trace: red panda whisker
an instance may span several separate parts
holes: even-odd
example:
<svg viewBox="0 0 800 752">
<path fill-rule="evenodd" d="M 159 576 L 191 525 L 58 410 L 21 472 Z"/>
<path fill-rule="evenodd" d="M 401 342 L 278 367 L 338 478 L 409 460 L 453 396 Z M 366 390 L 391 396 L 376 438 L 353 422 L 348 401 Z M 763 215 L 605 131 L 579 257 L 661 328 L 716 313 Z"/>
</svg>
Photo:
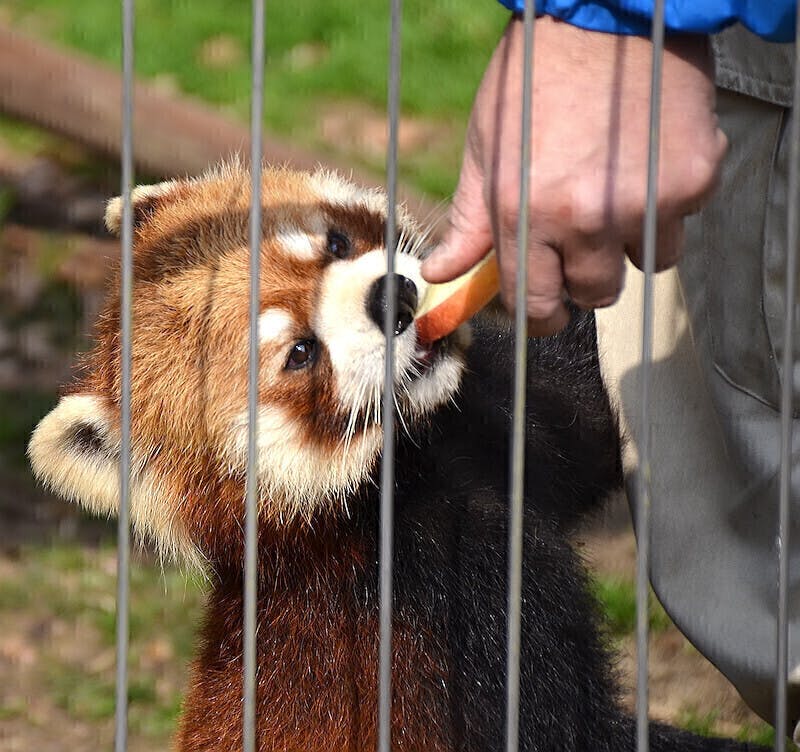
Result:
<svg viewBox="0 0 800 752">
<path fill-rule="evenodd" d="M 347 440 L 345 449 L 349 449 L 350 443 L 355 433 L 359 413 L 361 410 L 368 385 L 367 380 L 362 378 L 359 384 L 356 401 L 351 409 L 350 417 L 346 434 Z M 366 422 L 365 429 L 366 431 Z"/>
<path fill-rule="evenodd" d="M 433 227 L 429 227 L 426 231 L 416 236 L 411 246 L 408 251 L 409 254 L 416 258 L 420 258 L 420 252 L 424 245 L 427 241 L 431 234 Z"/>
<path fill-rule="evenodd" d="M 397 393 L 394 389 L 392 395 L 395 412 L 400 423 L 402 430 L 410 437 L 411 434 L 405 421 L 397 399 Z"/>
<path fill-rule="evenodd" d="M 441 200 L 431 207 L 428 211 L 425 216 L 418 220 L 418 226 L 427 228 L 424 232 L 426 239 L 430 234 L 440 224 L 446 215 L 448 207 L 453 197 L 451 196 Z"/>
</svg>

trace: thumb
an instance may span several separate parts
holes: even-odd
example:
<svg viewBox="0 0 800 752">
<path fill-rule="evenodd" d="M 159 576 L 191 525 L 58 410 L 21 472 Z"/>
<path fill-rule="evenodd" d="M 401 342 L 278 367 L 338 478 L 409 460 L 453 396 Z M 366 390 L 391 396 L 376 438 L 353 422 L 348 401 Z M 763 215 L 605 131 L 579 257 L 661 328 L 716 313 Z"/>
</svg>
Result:
<svg viewBox="0 0 800 752">
<path fill-rule="evenodd" d="M 482 173 L 474 162 L 467 157 L 464 163 L 458 185 L 448 217 L 448 226 L 442 240 L 422 265 L 421 272 L 424 279 L 431 283 L 447 282 L 463 274 L 489 253 L 493 245 L 492 231 L 489 213 L 484 198 Z"/>
</svg>

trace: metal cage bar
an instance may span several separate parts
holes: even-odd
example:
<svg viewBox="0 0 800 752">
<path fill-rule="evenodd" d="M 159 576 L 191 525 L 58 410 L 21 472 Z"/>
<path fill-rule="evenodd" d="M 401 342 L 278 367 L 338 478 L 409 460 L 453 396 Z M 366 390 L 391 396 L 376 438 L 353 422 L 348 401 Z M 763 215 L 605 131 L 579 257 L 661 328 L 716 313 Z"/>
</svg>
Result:
<svg viewBox="0 0 800 752">
<path fill-rule="evenodd" d="M 258 507 L 258 459 L 257 448 L 259 361 L 260 269 L 261 223 L 262 133 L 265 48 L 264 40 L 265 22 L 265 0 L 253 0 L 252 9 L 251 127 L 251 196 L 249 224 L 250 265 L 248 363 L 248 434 L 245 513 L 243 645 L 243 752 L 255 752 L 257 736 L 256 710 L 257 674 L 256 642 Z"/>
<path fill-rule="evenodd" d="M 794 393 L 794 346 L 798 229 L 798 203 L 800 192 L 800 45 L 795 42 L 794 81 L 790 150 L 789 180 L 787 202 L 787 226 L 785 310 L 781 395 L 781 445 L 779 499 L 779 515 L 777 535 L 778 566 L 777 625 L 775 690 L 775 752 L 785 752 L 786 746 L 788 659 L 788 599 L 792 440 Z M 800 3 L 796 13 L 796 28 L 800 33 Z"/>
<path fill-rule="evenodd" d="M 382 404 L 383 440 L 380 487 L 381 494 L 380 511 L 380 571 L 379 622 L 380 626 L 378 732 L 378 752 L 391 752 L 391 734 L 392 686 L 391 677 L 392 655 L 392 589 L 393 567 L 394 469 L 395 430 L 394 409 L 394 331 L 397 308 L 394 254 L 397 243 L 396 211 L 397 193 L 398 132 L 399 124 L 402 0 L 392 0 L 390 20 L 390 47 L 388 81 L 388 109 L 389 131 L 386 162 L 387 180 L 387 211 L 385 244 L 387 255 L 387 282 L 386 287 L 387 305 L 384 324 L 385 354 L 384 386 Z"/>
<path fill-rule="evenodd" d="M 521 600 L 523 545 L 524 483 L 526 436 L 527 334 L 527 296 L 528 262 L 527 246 L 529 215 L 533 56 L 535 13 L 533 0 L 526 0 L 524 12 L 524 35 L 521 140 L 519 173 L 520 177 L 517 237 L 517 274 L 515 290 L 515 360 L 510 469 L 510 495 L 508 532 L 507 657 L 506 686 L 506 752 L 517 752 L 519 745 L 521 623 Z"/>
<path fill-rule="evenodd" d="M 132 302 L 133 272 L 132 255 L 133 233 L 132 191 L 133 183 L 133 86 L 134 64 L 134 0 L 122 0 L 122 124 L 121 145 L 121 192 L 122 198 L 120 308 L 121 344 L 121 400 L 120 409 L 121 437 L 117 555 L 116 665 L 115 708 L 115 752 L 124 752 L 127 748 L 127 703 L 128 681 L 127 663 L 129 635 L 130 498 L 131 446 Z"/>
<path fill-rule="evenodd" d="M 639 467 L 636 505 L 637 551 L 636 608 L 637 679 L 636 686 L 636 746 L 638 752 L 647 752 L 649 748 L 648 695 L 648 649 L 649 627 L 648 618 L 651 481 L 650 434 L 651 430 L 649 404 L 653 327 L 653 276 L 655 269 L 657 226 L 657 198 L 660 131 L 661 88 L 664 35 L 664 0 L 656 0 L 651 30 L 653 47 L 652 55 L 646 208 L 643 232 L 645 278 L 643 292 L 642 337 L 640 396 L 641 402 L 641 419 L 639 441 Z"/>
</svg>

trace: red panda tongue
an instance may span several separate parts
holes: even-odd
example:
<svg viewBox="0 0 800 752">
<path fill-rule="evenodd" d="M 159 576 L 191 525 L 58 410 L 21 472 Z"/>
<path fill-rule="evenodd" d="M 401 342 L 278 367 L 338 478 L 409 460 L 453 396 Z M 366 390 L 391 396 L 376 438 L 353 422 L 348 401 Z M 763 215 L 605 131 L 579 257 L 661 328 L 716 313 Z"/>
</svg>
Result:
<svg viewBox="0 0 800 752">
<path fill-rule="evenodd" d="M 443 338 L 432 342 L 425 342 L 418 340 L 415 356 L 416 364 L 420 371 L 420 375 L 432 367 L 435 361 L 441 353 L 444 342 Z"/>
<path fill-rule="evenodd" d="M 424 351 L 421 357 L 418 357 L 418 361 L 422 364 L 423 367 L 429 367 L 432 363 L 435 356 L 435 343 L 419 343 L 420 346 Z"/>
</svg>

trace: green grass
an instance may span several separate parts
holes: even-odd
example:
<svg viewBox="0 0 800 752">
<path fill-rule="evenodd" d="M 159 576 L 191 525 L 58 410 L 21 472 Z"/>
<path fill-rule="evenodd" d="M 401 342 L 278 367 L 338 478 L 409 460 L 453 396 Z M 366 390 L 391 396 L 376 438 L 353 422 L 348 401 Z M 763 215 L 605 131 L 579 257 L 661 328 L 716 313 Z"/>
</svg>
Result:
<svg viewBox="0 0 800 752">
<path fill-rule="evenodd" d="M 766 723 L 763 722 L 755 724 L 744 724 L 736 735 L 736 740 L 748 742 L 768 747 L 773 747 L 775 742 L 775 732 L 773 727 Z M 797 747 L 792 741 L 787 741 L 787 749 L 797 751 Z"/>
<path fill-rule="evenodd" d="M 704 715 L 688 709 L 681 712 L 676 721 L 677 725 L 700 736 L 713 737 L 724 736 L 717 727 L 718 723 L 717 713 L 712 711 Z M 775 738 L 774 728 L 765 722 L 748 723 L 741 726 L 735 738 L 739 741 L 770 747 L 774 746 Z M 797 751 L 797 747 L 792 742 L 787 740 L 787 749 Z"/>
<path fill-rule="evenodd" d="M 615 637 L 620 637 L 630 634 L 634 631 L 636 622 L 636 595 L 634 583 L 610 578 L 596 578 L 593 583 L 594 593 L 601 605 L 606 618 L 608 632 Z M 665 631 L 673 623 L 651 591 L 649 601 L 649 626 L 651 631 L 656 633 Z"/>
<path fill-rule="evenodd" d="M 594 593 L 605 616 L 608 633 L 616 639 L 632 636 L 635 632 L 636 620 L 636 597 L 634 582 L 598 576 L 593 582 Z M 703 714 L 692 708 L 684 708 L 674 721 L 675 725 L 701 736 L 727 736 L 718 727 L 718 714 L 714 711 Z M 775 737 L 773 727 L 763 722 L 743 724 L 735 736 L 737 740 L 765 746 L 773 746 Z M 665 631 L 673 625 L 671 620 L 655 597 L 654 593 L 650 590 L 649 599 L 649 625 L 651 633 L 657 634 Z M 788 748 L 797 751 L 795 746 L 789 742 Z"/>
<path fill-rule="evenodd" d="M 46 692 L 51 702 L 77 721 L 92 724 L 110 722 L 114 714 L 115 583 L 115 551 L 107 545 L 95 550 L 66 544 L 47 548 L 25 548 L 19 553 L 16 576 L 0 579 L 0 624 L 21 616 L 47 628 L 53 636 L 39 643 L 42 691 Z M 156 563 L 134 559 L 131 569 L 129 680 L 129 725 L 132 734 L 152 741 L 156 749 L 164 746 L 174 730 L 202 603 L 202 590 L 197 580 L 169 567 L 162 570 Z M 24 716 L 24 704 L 8 707 L 8 718 Z"/>
<path fill-rule="evenodd" d="M 49 666 L 49 677 L 50 687 L 57 705 L 68 712 L 71 717 L 84 721 L 99 721 L 113 718 L 115 711 L 115 689 L 113 676 L 100 678 L 87 673 L 84 669 L 58 664 Z"/>
<path fill-rule="evenodd" d="M 269 7 L 267 25 L 267 74 L 268 118 L 285 119 L 286 109 L 310 98 L 355 98 L 381 107 L 385 104 L 388 45 L 388 5 L 355 2 L 351 0 L 305 0 L 301 3 L 276 3 Z M 247 113 L 249 90 L 250 1 L 241 0 L 205 0 L 201 3 L 172 0 L 138 0 L 136 29 L 137 73 L 145 77 L 172 76 L 184 91 Z M 479 77 L 508 14 L 492 2 L 466 5 L 460 0 L 407 0 L 404 5 L 403 32 L 402 106 L 409 114 L 460 115 L 469 108 Z M 14 21 L 115 65 L 121 54 L 119 7 L 104 0 L 87 0 L 79 4 L 66 4 L 58 0 L 5 0 Z M 230 40 L 238 52 L 230 52 L 214 63 L 202 52 L 209 41 L 222 37 Z M 316 54 L 299 55 L 303 47 Z"/>
<path fill-rule="evenodd" d="M 714 736 L 717 723 L 718 713 L 713 711 L 706 714 L 702 715 L 693 710 L 684 710 L 680 715 L 678 719 L 678 725 L 685 729 L 701 736 Z"/>
<path fill-rule="evenodd" d="M 277 3 L 268 5 L 266 28 L 267 57 L 265 119 L 269 128 L 305 143 L 314 142 L 317 121 L 324 106 L 335 102 L 360 101 L 383 111 L 387 100 L 388 4 L 356 2 L 352 0 L 304 0 L 300 3 Z M 250 71 L 250 2 L 243 0 L 205 0 L 201 3 L 184 0 L 138 0 L 136 30 L 136 73 L 226 108 L 241 119 L 249 112 Z M 402 113 L 457 125 L 462 134 L 472 99 L 489 56 L 509 15 L 499 4 L 489 1 L 466 4 L 461 0 L 408 0 L 404 3 L 401 96 Z M 116 66 L 120 59 L 120 14 L 117 4 L 101 0 L 67 3 L 62 0 L 5 0 L 10 19 L 21 28 L 82 51 Z M 441 154 L 426 155 L 424 146 L 401 169 L 422 188 L 443 196 L 453 191 L 458 163 L 458 142 Z"/>
<path fill-rule="evenodd" d="M 23 124 L 6 116 L 0 116 L 0 139 L 12 149 L 20 151 L 37 152 L 46 150 L 57 142 L 57 138 L 37 127 Z"/>
</svg>

